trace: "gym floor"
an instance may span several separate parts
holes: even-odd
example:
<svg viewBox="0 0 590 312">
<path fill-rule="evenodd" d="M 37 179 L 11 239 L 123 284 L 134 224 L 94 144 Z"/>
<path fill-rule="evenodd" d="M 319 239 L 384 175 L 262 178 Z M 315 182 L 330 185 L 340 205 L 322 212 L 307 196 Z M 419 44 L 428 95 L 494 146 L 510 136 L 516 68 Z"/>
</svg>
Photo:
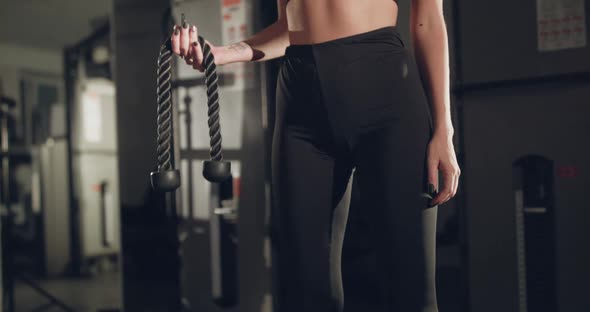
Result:
<svg viewBox="0 0 590 312">
<path fill-rule="evenodd" d="M 91 279 L 82 278 L 78 279 L 55 279 L 39 281 L 40 286 L 72 308 L 80 312 L 96 312 L 119 311 L 122 300 L 118 273 L 114 272 L 100 275 Z M 438 288 L 438 296 L 440 307 L 444 306 L 446 311 L 463 312 L 465 307 L 461 298 L 459 280 L 459 273 L 456 269 L 451 267 L 447 268 L 442 267 L 438 271 L 439 286 L 445 285 Z M 41 296 L 32 289 L 20 281 L 16 286 L 15 293 L 15 297 L 17 305 L 17 311 L 32 311 L 48 303 L 47 299 Z M 43 311 L 60 311 L 57 307 Z"/>
<path fill-rule="evenodd" d="M 122 300 L 120 284 L 119 283 L 120 276 L 117 272 L 101 274 L 92 278 L 66 279 L 51 279 L 38 282 L 41 287 L 73 309 L 78 312 L 94 312 L 119 311 Z M 27 285 L 21 282 L 17 282 L 15 292 L 16 311 L 39 311 L 35 308 L 38 308 L 50 302 Z M 55 306 L 50 309 L 43 309 L 42 311 L 62 311 Z"/>
</svg>

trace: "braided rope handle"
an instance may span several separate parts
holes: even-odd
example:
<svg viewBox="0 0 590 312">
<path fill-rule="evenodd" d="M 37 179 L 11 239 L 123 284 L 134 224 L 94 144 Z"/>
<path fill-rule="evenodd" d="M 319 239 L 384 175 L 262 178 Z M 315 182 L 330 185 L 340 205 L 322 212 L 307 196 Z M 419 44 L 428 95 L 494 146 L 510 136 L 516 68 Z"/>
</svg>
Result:
<svg viewBox="0 0 590 312">
<path fill-rule="evenodd" d="M 159 171 L 168 170 L 172 170 L 171 157 L 172 123 L 172 106 L 171 83 L 171 62 L 172 52 L 169 40 L 165 44 L 161 45 L 158 59 L 157 80 L 157 162 Z"/>
<path fill-rule="evenodd" d="M 219 112 L 220 110 L 218 88 L 218 77 L 214 57 L 209 44 L 207 44 L 202 36 L 198 36 L 198 40 L 203 52 L 203 65 L 205 69 L 206 90 L 208 101 L 208 121 L 210 141 L 210 160 L 219 161 L 223 160 L 221 142 L 222 142 L 221 133 Z"/>
<path fill-rule="evenodd" d="M 176 189 L 180 184 L 179 172 L 174 168 L 172 160 L 173 119 L 172 112 L 171 60 L 172 56 L 171 41 L 167 40 L 160 48 L 157 67 L 157 160 L 158 172 L 152 173 L 152 186 L 160 190 L 169 191 Z M 212 182 L 219 182 L 230 176 L 230 163 L 223 161 L 222 148 L 222 142 L 220 122 L 219 88 L 215 60 L 210 46 L 201 35 L 197 37 L 203 53 L 203 65 L 205 69 L 205 75 L 208 111 L 208 122 L 210 141 L 210 161 L 205 161 L 203 173 L 206 179 Z"/>
<path fill-rule="evenodd" d="M 173 169 L 171 163 L 172 118 L 171 71 L 171 58 L 172 54 L 169 41 L 161 46 L 158 60 L 157 81 L 157 100 L 158 104 L 157 131 L 157 148 L 158 170 L 169 170 Z M 210 160 L 219 161 L 223 160 L 222 149 L 221 145 L 222 141 L 219 112 L 220 112 L 218 78 L 213 53 L 211 53 L 211 47 L 207 44 L 202 36 L 197 36 L 203 51 L 203 65 L 205 69 L 206 90 L 208 101 L 208 122 L 210 141 Z"/>
</svg>

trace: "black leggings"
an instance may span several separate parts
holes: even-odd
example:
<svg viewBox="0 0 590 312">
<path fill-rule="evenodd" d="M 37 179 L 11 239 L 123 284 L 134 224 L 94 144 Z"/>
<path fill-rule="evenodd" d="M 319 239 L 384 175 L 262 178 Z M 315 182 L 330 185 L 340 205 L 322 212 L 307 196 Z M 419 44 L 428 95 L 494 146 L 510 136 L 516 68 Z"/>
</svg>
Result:
<svg viewBox="0 0 590 312">
<path fill-rule="evenodd" d="M 279 312 L 330 312 L 343 311 L 416 312 L 437 311 L 434 275 L 436 207 L 428 208 L 429 200 L 421 195 L 427 191 L 426 151 L 433 130 L 431 114 L 415 61 L 395 26 L 387 26 L 370 31 L 319 43 L 288 46 L 279 71 L 276 99 L 276 117 L 272 154 L 273 207 L 272 212 L 272 238 L 276 253 L 275 266 L 279 283 L 275 294 Z M 376 253 L 374 267 L 359 267 L 359 272 L 374 270 L 373 278 L 374 292 L 369 306 L 354 308 L 344 298 L 349 287 L 341 282 L 341 251 L 347 218 L 338 218 L 336 209 L 344 194 L 353 170 L 361 198 L 360 214 L 369 222 L 367 245 Z M 357 290 L 364 285 L 353 285 Z"/>
</svg>

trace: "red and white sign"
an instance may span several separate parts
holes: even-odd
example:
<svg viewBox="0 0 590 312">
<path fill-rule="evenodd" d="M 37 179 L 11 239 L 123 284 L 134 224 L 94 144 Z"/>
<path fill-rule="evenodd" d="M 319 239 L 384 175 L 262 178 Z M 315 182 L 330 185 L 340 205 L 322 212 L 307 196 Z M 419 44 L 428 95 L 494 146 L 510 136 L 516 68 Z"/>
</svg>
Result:
<svg viewBox="0 0 590 312">
<path fill-rule="evenodd" d="M 230 45 L 239 42 L 248 38 L 252 32 L 250 20 L 252 16 L 251 5 L 251 0 L 221 0 L 222 42 L 223 45 Z M 255 87 L 254 80 L 254 64 L 247 62 L 237 62 L 223 65 L 219 67 L 220 71 L 227 73 L 233 73 L 235 77 L 235 81 L 234 85 L 223 87 L 232 90 L 243 90 Z"/>
<path fill-rule="evenodd" d="M 582 47 L 586 46 L 586 29 L 584 0 L 537 0 L 537 25 L 538 51 L 551 51 Z"/>
</svg>

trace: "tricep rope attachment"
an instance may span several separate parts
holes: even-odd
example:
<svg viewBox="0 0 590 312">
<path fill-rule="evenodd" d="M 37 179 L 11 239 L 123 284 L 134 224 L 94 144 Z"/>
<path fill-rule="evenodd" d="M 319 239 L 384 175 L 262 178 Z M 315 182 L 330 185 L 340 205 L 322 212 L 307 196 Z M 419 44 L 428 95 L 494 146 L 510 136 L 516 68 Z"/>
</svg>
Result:
<svg viewBox="0 0 590 312">
<path fill-rule="evenodd" d="M 157 80 L 157 159 L 158 171 L 151 173 L 150 178 L 153 189 L 158 191 L 167 192 L 176 190 L 180 185 L 180 171 L 174 168 L 174 160 L 172 159 L 173 127 L 171 83 L 171 60 L 173 55 L 170 38 L 165 43 L 161 45 L 158 58 Z M 221 182 L 230 177 L 231 171 L 230 162 L 223 160 L 221 142 L 222 142 L 219 112 L 218 78 L 213 53 L 203 37 L 199 35 L 198 40 L 203 52 L 203 65 L 205 69 L 205 75 L 208 111 L 208 122 L 210 141 L 210 159 L 203 162 L 203 175 L 209 182 Z M 184 23 L 184 13 L 182 18 Z"/>
</svg>

